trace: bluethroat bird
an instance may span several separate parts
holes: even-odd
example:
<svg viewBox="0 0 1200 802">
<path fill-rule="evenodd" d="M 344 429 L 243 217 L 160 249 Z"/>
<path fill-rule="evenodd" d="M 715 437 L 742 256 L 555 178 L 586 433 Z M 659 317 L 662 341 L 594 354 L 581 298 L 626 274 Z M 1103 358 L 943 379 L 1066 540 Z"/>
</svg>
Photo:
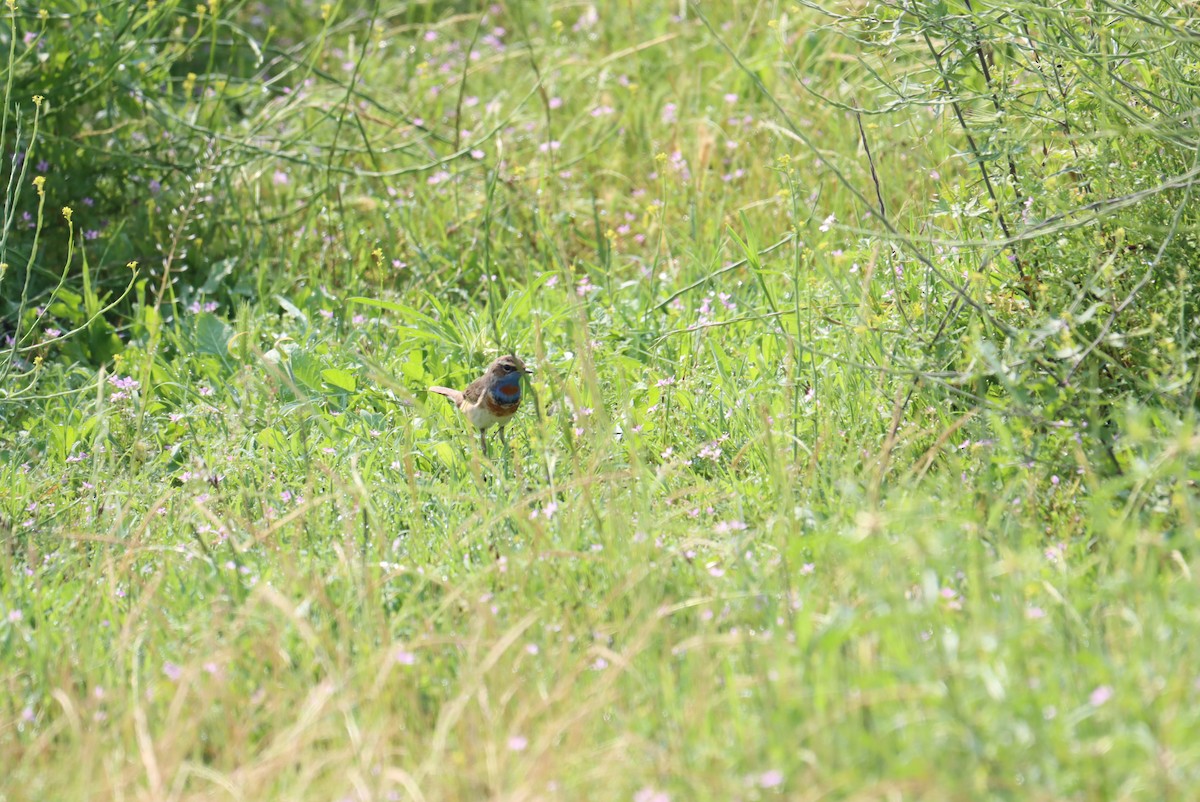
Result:
<svg viewBox="0 0 1200 802">
<path fill-rule="evenodd" d="M 429 386 L 430 392 L 442 395 L 454 403 L 472 425 L 480 431 L 482 450 L 487 453 L 486 429 L 499 424 L 499 434 L 502 444 L 507 445 L 504 436 L 504 427 L 517 411 L 522 399 L 521 378 L 531 373 L 523 361 L 514 355 L 505 355 L 494 361 L 482 376 L 473 381 L 462 391 L 440 386 Z"/>
</svg>

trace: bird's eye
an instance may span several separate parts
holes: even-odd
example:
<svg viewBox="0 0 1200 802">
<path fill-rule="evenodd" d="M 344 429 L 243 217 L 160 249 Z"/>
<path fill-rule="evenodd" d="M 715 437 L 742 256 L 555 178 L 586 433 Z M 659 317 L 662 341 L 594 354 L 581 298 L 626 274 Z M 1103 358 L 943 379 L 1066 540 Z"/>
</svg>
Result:
<svg viewBox="0 0 1200 802">
<path fill-rule="evenodd" d="M 511 373 L 515 369 L 513 365 L 509 364 L 504 364 L 503 368 L 506 373 Z"/>
</svg>

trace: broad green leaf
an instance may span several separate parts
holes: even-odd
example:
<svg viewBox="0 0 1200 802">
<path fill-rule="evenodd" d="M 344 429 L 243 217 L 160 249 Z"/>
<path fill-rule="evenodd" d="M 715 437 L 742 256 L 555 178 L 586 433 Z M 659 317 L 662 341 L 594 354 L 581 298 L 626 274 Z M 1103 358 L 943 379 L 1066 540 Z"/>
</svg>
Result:
<svg viewBox="0 0 1200 802">
<path fill-rule="evenodd" d="M 307 352 L 297 349 L 291 353 L 289 364 L 292 370 L 293 378 L 299 383 L 312 390 L 320 392 L 325 391 L 322 376 L 322 368 L 319 360 Z"/>
<path fill-rule="evenodd" d="M 276 295 L 275 299 L 288 315 L 298 320 L 307 325 L 308 319 L 304 312 L 299 309 L 294 303 L 280 295 Z"/>
<path fill-rule="evenodd" d="M 161 329 L 162 323 L 161 315 L 155 307 L 151 306 L 141 306 L 138 310 L 142 322 L 148 334 L 154 336 L 158 334 Z"/>
<path fill-rule="evenodd" d="M 221 288 L 225 279 L 232 273 L 238 262 L 237 256 L 221 260 L 213 265 L 206 280 L 200 288 L 202 292 L 212 295 L 217 293 Z"/>
<path fill-rule="evenodd" d="M 441 461 L 448 465 L 453 465 L 461 461 L 462 457 L 462 451 L 444 440 L 434 444 L 434 450 Z"/>
<path fill-rule="evenodd" d="M 228 342 L 232 336 L 232 329 L 224 322 L 210 313 L 202 313 L 197 317 L 196 326 L 195 350 L 199 353 L 209 354 L 224 358 L 228 354 L 227 347 Z"/>
<path fill-rule="evenodd" d="M 321 371 L 321 375 L 325 382 L 333 386 L 348 392 L 355 392 L 356 388 L 356 380 L 353 374 L 344 370 L 331 368 Z"/>
<path fill-rule="evenodd" d="M 272 450 L 286 450 L 288 447 L 288 438 L 276 428 L 268 428 L 259 432 L 256 438 L 261 445 Z"/>
</svg>

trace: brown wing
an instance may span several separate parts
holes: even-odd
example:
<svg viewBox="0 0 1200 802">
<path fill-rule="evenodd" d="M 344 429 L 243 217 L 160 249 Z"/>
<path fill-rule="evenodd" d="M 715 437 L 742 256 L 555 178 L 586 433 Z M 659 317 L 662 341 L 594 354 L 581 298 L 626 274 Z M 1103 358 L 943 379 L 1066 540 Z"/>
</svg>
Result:
<svg viewBox="0 0 1200 802">
<path fill-rule="evenodd" d="M 481 376 L 469 384 L 462 393 L 464 400 L 473 403 L 479 400 L 482 394 L 486 384 L 486 376 Z"/>
<path fill-rule="evenodd" d="M 457 405 L 461 404 L 463 396 L 461 392 L 450 388 L 439 386 L 431 386 L 429 389 L 430 392 L 439 394 L 444 396 Z"/>
</svg>

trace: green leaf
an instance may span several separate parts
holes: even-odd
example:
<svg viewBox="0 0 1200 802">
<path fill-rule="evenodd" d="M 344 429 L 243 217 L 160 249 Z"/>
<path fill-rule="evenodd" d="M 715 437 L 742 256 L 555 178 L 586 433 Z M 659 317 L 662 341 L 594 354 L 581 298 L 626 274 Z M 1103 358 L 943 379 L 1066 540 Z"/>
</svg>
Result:
<svg viewBox="0 0 1200 802">
<path fill-rule="evenodd" d="M 321 371 L 321 375 L 325 382 L 333 386 L 348 392 L 355 392 L 356 388 L 356 380 L 353 374 L 344 370 L 331 368 Z"/>
<path fill-rule="evenodd" d="M 426 383 L 427 375 L 424 362 L 419 351 L 414 349 L 409 352 L 407 360 L 400 365 L 400 372 L 406 378 L 420 384 Z"/>
<path fill-rule="evenodd" d="M 89 355 L 92 361 L 98 363 L 108 362 L 116 354 L 121 353 L 124 349 L 124 344 L 103 318 L 99 318 L 88 328 L 86 339 Z"/>
<path fill-rule="evenodd" d="M 324 388 L 321 363 L 317 358 L 304 351 L 297 349 L 291 353 L 289 364 L 295 381 L 314 391 L 322 392 Z"/>
<path fill-rule="evenodd" d="M 49 308 L 50 314 L 67 321 L 74 325 L 82 324 L 87 318 L 83 296 L 71 291 L 65 287 L 59 289 L 53 302 Z"/>
<path fill-rule="evenodd" d="M 200 288 L 201 291 L 210 295 L 216 294 L 220 290 L 225 278 L 232 273 L 238 262 L 237 257 L 229 257 L 213 264 L 206 280 Z"/>
<path fill-rule="evenodd" d="M 294 303 L 280 295 L 276 295 L 275 299 L 288 315 L 300 321 L 306 325 L 308 324 L 308 319 L 304 312 L 299 309 Z"/>
<path fill-rule="evenodd" d="M 195 348 L 198 353 L 209 354 L 224 358 L 228 354 L 227 345 L 232 336 L 232 329 L 224 322 L 210 313 L 202 313 L 197 317 L 196 326 Z"/>
<path fill-rule="evenodd" d="M 141 306 L 139 310 L 141 321 L 149 335 L 154 336 L 160 332 L 162 324 L 162 319 L 158 310 L 153 306 Z"/>
<path fill-rule="evenodd" d="M 374 307 L 403 314 L 407 314 L 415 311 L 412 307 L 403 304 L 359 296 L 356 296 L 345 299 L 347 303 L 357 304 Z"/>
<path fill-rule="evenodd" d="M 461 462 L 462 458 L 462 453 L 461 449 L 457 449 L 449 443 L 443 440 L 434 445 L 433 449 L 439 459 L 444 463 L 448 465 L 453 465 Z"/>
<path fill-rule="evenodd" d="M 275 428 L 268 428 L 259 432 L 256 438 L 261 445 L 272 450 L 286 450 L 288 447 L 288 440 L 285 435 Z"/>
<path fill-rule="evenodd" d="M 79 433 L 76 428 L 68 424 L 58 425 L 47 425 L 49 440 L 57 451 L 60 458 L 65 459 L 78 439 Z"/>
<path fill-rule="evenodd" d="M 100 303 L 93 289 L 91 281 L 89 261 L 87 255 L 87 249 L 81 249 L 83 296 L 85 304 L 84 309 L 85 316 L 89 319 L 94 317 L 99 314 L 100 307 Z"/>
</svg>

